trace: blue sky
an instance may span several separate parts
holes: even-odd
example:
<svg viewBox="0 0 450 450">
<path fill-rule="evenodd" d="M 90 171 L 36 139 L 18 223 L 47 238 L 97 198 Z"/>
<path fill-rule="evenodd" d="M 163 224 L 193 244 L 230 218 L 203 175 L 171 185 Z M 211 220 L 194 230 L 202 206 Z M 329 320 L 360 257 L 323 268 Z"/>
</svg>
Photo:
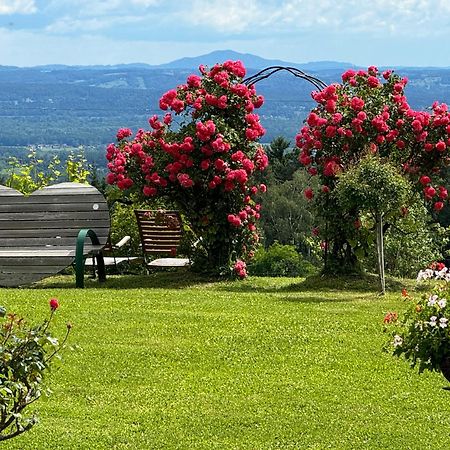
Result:
<svg viewBox="0 0 450 450">
<path fill-rule="evenodd" d="M 364 66 L 450 66 L 450 52 L 447 47 L 450 36 L 450 0 L 106 0 L 0 0 L 0 65 L 30 66 L 44 64 L 111 64 L 137 62 L 160 64 L 185 56 L 195 56 L 221 49 L 228 49 L 291 62 L 303 62 L 323 60 L 345 61 Z"/>
</svg>

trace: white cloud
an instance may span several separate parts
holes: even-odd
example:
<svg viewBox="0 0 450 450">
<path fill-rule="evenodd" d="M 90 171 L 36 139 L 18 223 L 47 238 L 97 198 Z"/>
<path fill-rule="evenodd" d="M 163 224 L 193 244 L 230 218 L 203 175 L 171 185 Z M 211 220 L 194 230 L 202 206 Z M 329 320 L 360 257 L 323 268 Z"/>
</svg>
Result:
<svg viewBox="0 0 450 450">
<path fill-rule="evenodd" d="M 77 19 L 69 16 L 65 16 L 56 20 L 46 27 L 45 31 L 49 33 L 60 34 L 68 34 L 76 32 L 79 32 L 83 34 L 87 34 L 99 32 L 117 26 L 123 26 L 127 24 L 140 22 L 142 17 L 132 16 L 123 16 L 91 17 Z"/>
<path fill-rule="evenodd" d="M 237 33 L 260 34 L 264 33 L 309 31 L 314 28 L 319 32 L 341 31 L 352 32 L 366 32 L 374 35 L 386 33 L 393 34 L 427 33 L 434 34 L 444 31 L 449 31 L 450 13 L 450 0 L 329 0 L 246 0 L 188 0 L 179 13 L 180 18 L 195 26 L 209 27 L 225 34 Z M 191 2 L 191 8 L 186 8 L 186 4 Z"/>
<path fill-rule="evenodd" d="M 139 6 L 146 7 L 153 6 L 159 3 L 159 0 L 131 0 L 131 3 L 136 5 Z"/>
<path fill-rule="evenodd" d="M 0 0 L 0 15 L 21 14 L 31 14 L 37 11 L 36 5 L 34 0 Z"/>
<path fill-rule="evenodd" d="M 180 17 L 186 19 L 195 26 L 201 25 L 209 27 L 222 32 L 242 32 L 249 28 L 254 22 L 261 19 L 261 11 L 257 1 L 253 0 L 246 0 L 244 6 L 242 0 L 211 0 L 206 2 L 202 0 L 194 0 L 192 7 L 187 15 L 184 11 L 179 13 Z"/>
</svg>

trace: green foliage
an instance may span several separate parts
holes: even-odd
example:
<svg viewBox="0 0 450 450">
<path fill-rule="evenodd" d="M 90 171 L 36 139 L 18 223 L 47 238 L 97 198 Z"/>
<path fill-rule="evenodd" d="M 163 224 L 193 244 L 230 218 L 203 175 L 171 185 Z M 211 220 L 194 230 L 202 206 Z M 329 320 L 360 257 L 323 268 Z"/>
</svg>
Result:
<svg viewBox="0 0 450 450">
<path fill-rule="evenodd" d="M 390 225 L 385 227 L 384 242 L 386 272 L 394 276 L 415 278 L 419 270 L 428 266 L 430 262 L 442 259 L 449 241 L 449 229 L 431 221 L 429 214 L 422 201 L 417 198 L 408 208 L 405 216 L 392 221 Z M 366 270 L 372 271 L 376 270 L 375 243 L 373 232 L 375 225 L 372 219 L 362 217 L 361 221 L 363 225 L 358 232 L 367 234 L 367 239 L 360 239 L 368 244 L 363 248 L 361 261 Z"/>
<path fill-rule="evenodd" d="M 91 173 L 91 168 L 89 168 L 84 153 L 80 147 L 80 152 L 76 154 L 70 152 L 66 161 L 66 173 L 68 181 L 82 183 L 87 183 L 89 177 Z"/>
<path fill-rule="evenodd" d="M 27 417 L 24 413 L 25 408 L 41 397 L 41 386 L 45 371 L 49 368 L 51 361 L 63 347 L 71 328 L 71 324 L 68 324 L 65 338 L 61 344 L 50 333 L 48 329 L 58 304 L 56 299 L 50 299 L 51 311 L 50 318 L 38 326 L 29 327 L 21 316 L 14 314 L 8 314 L 0 327 L 0 441 L 13 438 L 31 429 L 38 419 L 33 415 Z M 0 307 L 0 315 L 5 317 L 7 311 Z"/>
<path fill-rule="evenodd" d="M 60 160 L 56 154 L 44 169 L 43 164 L 43 159 L 37 157 L 36 149 L 31 148 L 27 156 L 27 162 L 21 162 L 15 157 L 11 157 L 8 162 L 9 166 L 9 174 L 6 180 L 6 186 L 11 187 L 26 195 L 30 194 L 36 190 L 55 182 L 60 177 L 61 173 L 59 168 Z"/>
<path fill-rule="evenodd" d="M 408 200 L 412 195 L 412 189 L 410 183 L 399 172 L 392 164 L 383 161 L 378 157 L 370 154 L 360 159 L 357 165 L 352 166 L 344 173 L 339 176 L 335 191 L 340 207 L 347 211 L 357 211 L 370 213 L 374 219 L 380 215 L 385 216 L 384 220 L 389 219 L 389 215 L 395 217 L 401 215 L 401 207 L 406 206 Z"/>
<path fill-rule="evenodd" d="M 269 166 L 265 172 L 261 173 L 260 177 L 269 185 L 290 180 L 292 179 L 294 174 L 298 169 L 298 148 L 291 148 L 290 142 L 282 136 L 278 136 L 267 146 L 265 147 L 266 153 L 269 159 Z"/>
<path fill-rule="evenodd" d="M 55 183 L 65 181 L 70 181 L 82 183 L 87 183 L 91 170 L 84 155 L 82 148 L 80 148 L 78 153 L 70 152 L 66 161 L 62 162 L 58 155 L 54 155 L 49 161 L 45 161 L 42 157 L 38 157 L 36 149 L 33 146 L 29 151 L 26 161 L 21 161 L 15 157 L 10 157 L 8 161 L 8 173 L 5 177 L 4 185 L 13 188 L 26 195 L 30 194 L 36 190 Z"/>
<path fill-rule="evenodd" d="M 292 180 L 287 180 L 281 183 L 275 182 L 268 184 L 268 189 L 263 199 L 261 199 L 262 204 L 261 217 L 261 225 L 263 232 L 264 243 L 266 247 L 272 245 L 276 240 L 282 244 L 287 244 L 294 245 L 303 255 L 309 259 L 315 260 L 319 259 L 317 244 L 312 238 L 311 231 L 314 225 L 314 218 L 307 205 L 307 201 L 303 194 L 303 189 L 307 181 L 307 175 L 301 170 L 297 170 L 293 175 Z"/>
<path fill-rule="evenodd" d="M 288 276 L 293 277 L 302 276 L 306 276 L 316 272 L 316 268 L 311 263 L 307 261 L 297 252 L 295 247 L 291 245 L 283 245 L 276 242 L 266 250 L 262 246 L 256 251 L 254 257 L 248 265 L 250 274 L 258 276 Z"/>
</svg>

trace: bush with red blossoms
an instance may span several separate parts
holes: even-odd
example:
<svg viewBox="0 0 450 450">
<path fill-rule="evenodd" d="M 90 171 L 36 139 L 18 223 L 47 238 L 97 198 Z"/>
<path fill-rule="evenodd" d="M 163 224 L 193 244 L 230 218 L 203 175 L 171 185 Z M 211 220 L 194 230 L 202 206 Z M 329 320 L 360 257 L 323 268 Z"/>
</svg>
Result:
<svg viewBox="0 0 450 450">
<path fill-rule="evenodd" d="M 49 300 L 50 312 L 49 318 L 39 325 L 30 327 L 23 318 L 13 313 L 7 313 L 4 308 L 0 307 L 0 411 L 0 441 L 11 439 L 29 430 L 38 422 L 35 415 L 26 413 L 26 408 L 39 399 L 42 393 L 42 386 L 43 378 L 55 357 L 59 357 L 59 353 L 64 347 L 72 326 L 68 322 L 65 335 L 61 343 L 50 333 L 49 328 L 56 311 L 59 307 L 59 302 L 55 297 Z"/>
<path fill-rule="evenodd" d="M 368 154 L 375 154 L 399 168 L 421 194 L 430 211 L 439 212 L 445 205 L 448 195 L 447 189 L 443 184 L 443 168 L 448 162 L 448 148 L 450 144 L 450 114 L 445 104 L 434 103 L 429 111 L 415 111 L 409 107 L 404 91 L 407 81 L 392 71 L 386 71 L 380 74 L 377 68 L 372 66 L 366 71 L 347 70 L 342 76 L 342 83 L 328 86 L 320 92 L 313 92 L 312 96 L 317 105 L 310 113 L 296 138 L 296 143 L 300 150 L 299 161 L 311 175 L 320 177 L 322 188 L 318 193 L 307 188 L 304 195 L 319 206 L 318 211 L 321 218 L 327 225 L 322 224 L 321 229 L 326 231 L 328 266 L 332 270 L 337 267 L 356 268 L 357 259 L 352 250 L 351 241 L 353 232 L 348 224 L 352 224 L 359 219 L 357 209 L 346 211 L 336 209 L 333 194 L 341 174 L 356 164 Z"/>
<path fill-rule="evenodd" d="M 127 193 L 137 192 L 141 197 L 149 199 L 162 196 L 170 200 L 183 214 L 198 238 L 194 263 L 210 272 L 221 273 L 232 268 L 233 261 L 245 260 L 252 251 L 259 238 L 256 224 L 260 214 L 260 205 L 255 202 L 255 195 L 266 190 L 266 185 L 255 185 L 253 180 L 256 171 L 263 171 L 269 162 L 263 148 L 257 141 L 265 133 L 254 110 L 262 105 L 264 99 L 256 93 L 254 86 L 247 87 L 243 82 L 245 68 L 240 61 L 227 61 L 222 64 L 217 64 L 210 69 L 200 65 L 200 75 L 190 75 L 185 83 L 165 93 L 159 101 L 160 108 L 167 112 L 162 119 L 156 115 L 149 119 L 150 130 L 140 130 L 132 137 L 127 129 L 118 130 L 118 144 L 110 144 L 107 149 L 108 169 L 107 181 Z"/>
</svg>

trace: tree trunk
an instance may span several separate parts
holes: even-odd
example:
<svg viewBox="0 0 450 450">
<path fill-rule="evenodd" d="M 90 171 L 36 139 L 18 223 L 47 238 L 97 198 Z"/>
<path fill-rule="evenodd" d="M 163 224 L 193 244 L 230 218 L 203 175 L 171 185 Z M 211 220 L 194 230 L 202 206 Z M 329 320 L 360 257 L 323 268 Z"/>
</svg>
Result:
<svg viewBox="0 0 450 450">
<path fill-rule="evenodd" d="M 355 255 L 351 246 L 346 240 L 345 238 L 339 239 L 335 239 L 331 243 L 328 241 L 325 248 L 326 254 L 325 264 L 324 266 L 323 273 L 329 275 L 334 275 L 357 274 L 361 272 L 356 255 Z"/>
<path fill-rule="evenodd" d="M 383 215 L 378 213 L 376 220 L 376 234 L 377 248 L 378 264 L 378 268 L 381 290 L 381 292 L 384 296 L 385 292 L 385 272 L 384 253 L 384 249 L 383 226 Z"/>
</svg>

